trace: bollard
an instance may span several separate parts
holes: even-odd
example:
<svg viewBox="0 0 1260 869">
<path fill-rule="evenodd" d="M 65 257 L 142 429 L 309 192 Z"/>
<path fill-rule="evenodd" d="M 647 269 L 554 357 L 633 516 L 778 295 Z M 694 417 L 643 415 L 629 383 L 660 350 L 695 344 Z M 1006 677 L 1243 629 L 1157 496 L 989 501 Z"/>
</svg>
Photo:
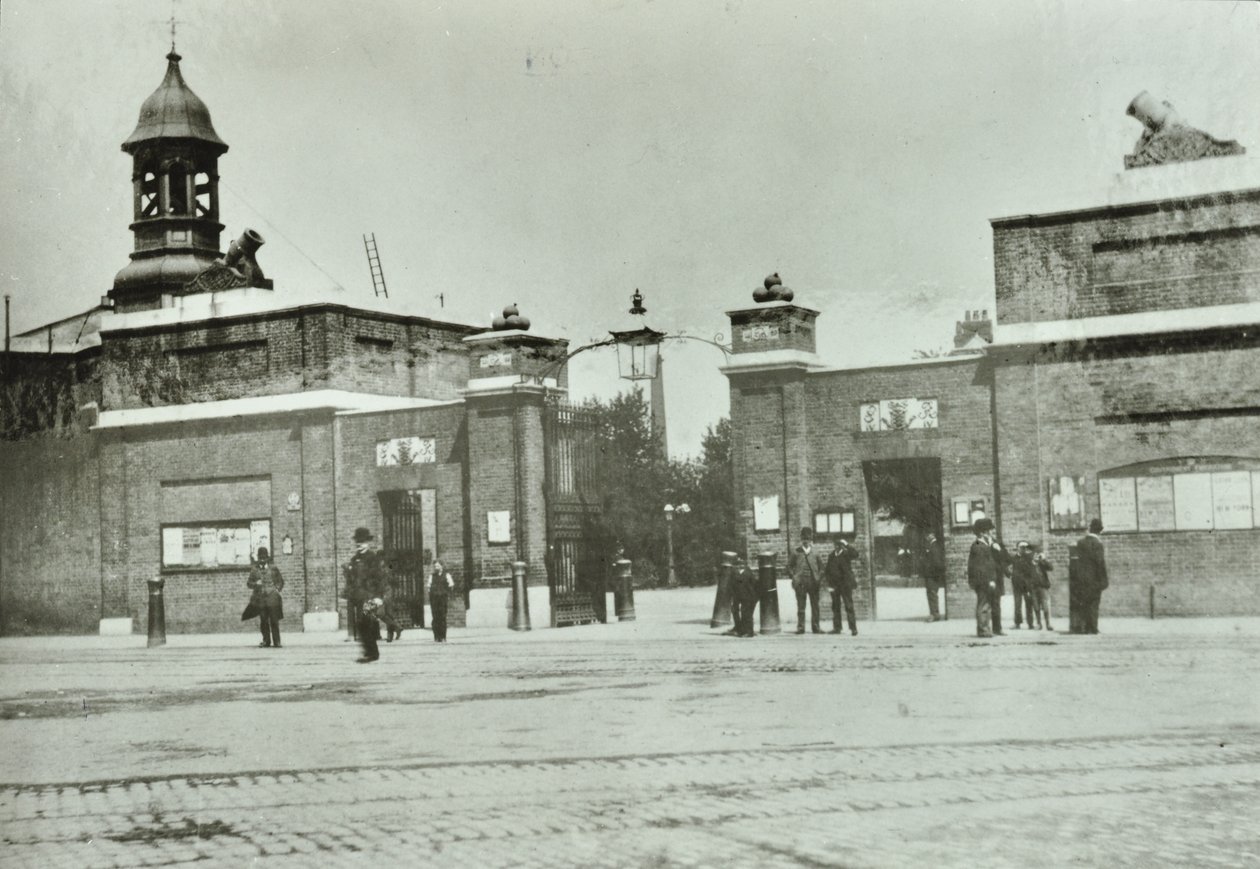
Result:
<svg viewBox="0 0 1260 869">
<path fill-rule="evenodd" d="M 765 634 L 776 634 L 781 632 L 775 565 L 775 554 L 768 552 L 764 552 L 757 555 L 759 585 L 761 590 L 760 603 L 760 633 Z"/>
<path fill-rule="evenodd" d="M 527 564 L 522 561 L 514 561 L 511 566 L 512 570 L 512 608 L 509 621 L 509 629 L 519 631 L 530 631 L 531 627 L 526 579 Z"/>
<path fill-rule="evenodd" d="M 724 551 L 721 556 L 714 607 L 710 624 L 710 628 L 717 628 L 733 622 L 732 609 L 732 595 L 731 582 L 736 553 Z"/>
<path fill-rule="evenodd" d="M 616 584 L 614 592 L 614 598 L 616 614 L 619 621 L 634 621 L 636 617 L 633 593 L 632 561 L 622 558 L 614 563 L 616 574 Z"/>
<path fill-rule="evenodd" d="M 154 647 L 166 644 L 166 633 L 163 590 L 165 581 L 162 577 L 147 580 L 149 590 L 148 609 L 148 630 L 147 647 Z"/>
</svg>

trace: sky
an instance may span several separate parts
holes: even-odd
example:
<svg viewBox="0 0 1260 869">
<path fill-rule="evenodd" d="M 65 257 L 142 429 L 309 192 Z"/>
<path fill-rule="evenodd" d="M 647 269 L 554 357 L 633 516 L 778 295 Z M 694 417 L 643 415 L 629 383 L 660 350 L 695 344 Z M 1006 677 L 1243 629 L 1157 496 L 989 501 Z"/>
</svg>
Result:
<svg viewBox="0 0 1260 869">
<path fill-rule="evenodd" d="M 648 324 L 669 333 L 729 341 L 728 310 L 752 306 L 751 292 L 776 271 L 801 304 L 818 310 L 818 354 L 833 367 L 899 361 L 949 344 L 964 310 L 994 309 L 990 218 L 1103 203 L 1142 130 L 1124 109 L 1143 90 L 1172 103 L 1190 125 L 1260 152 L 1260 4 L 1251 0 L 983 0 L 795 0 L 788 2 L 625 0 L 463 0 L 459 2 L 286 0 L 252 3 L 211 0 L 3 0 L 0 13 L 0 283 L 11 298 L 14 333 L 88 309 L 105 293 L 132 250 L 130 160 L 118 147 L 135 126 L 140 105 L 164 78 L 173 9 L 185 81 L 206 103 L 229 150 L 219 162 L 224 247 L 248 225 L 268 239 L 258 258 L 282 299 L 368 304 L 374 297 L 362 236 L 374 232 L 392 301 L 418 315 L 480 325 L 514 301 L 538 334 L 569 339 L 575 348 L 625 325 L 631 292 L 644 292 Z M 678 457 L 697 453 L 704 431 L 730 410 L 721 350 L 699 341 L 671 341 L 663 348 L 670 451 Z M 582 353 L 570 366 L 573 396 L 614 394 L 620 388 L 614 351 Z"/>
</svg>

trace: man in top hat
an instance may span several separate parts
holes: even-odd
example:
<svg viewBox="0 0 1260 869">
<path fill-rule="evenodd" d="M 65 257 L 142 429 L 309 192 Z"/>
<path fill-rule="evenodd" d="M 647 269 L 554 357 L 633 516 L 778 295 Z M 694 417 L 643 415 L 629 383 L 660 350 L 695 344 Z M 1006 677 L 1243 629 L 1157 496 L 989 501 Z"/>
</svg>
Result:
<svg viewBox="0 0 1260 869">
<path fill-rule="evenodd" d="M 994 523 L 985 516 L 974 521 L 973 528 L 976 538 L 970 548 L 968 566 L 968 583 L 976 593 L 976 621 L 977 637 L 990 638 L 996 633 L 1000 634 L 1000 615 L 994 614 L 993 601 L 1000 600 L 998 581 L 1000 567 L 995 558 L 993 535 Z"/>
<path fill-rule="evenodd" d="M 378 614 L 388 587 L 388 571 L 381 553 L 370 546 L 374 538 L 368 527 L 358 527 L 352 536 L 356 551 L 343 569 L 349 620 L 357 621 L 359 638 L 363 654 L 359 659 L 359 663 L 368 663 L 379 659 L 378 642 L 380 638 Z"/>
<path fill-rule="evenodd" d="M 824 567 L 821 554 L 813 545 L 813 530 L 804 526 L 801 530 L 801 543 L 796 547 L 790 562 L 790 570 L 797 603 L 797 634 L 805 634 L 805 612 L 807 599 L 810 607 L 812 633 L 821 633 L 819 605 L 819 596 L 820 586 L 824 576 Z"/>
<path fill-rule="evenodd" d="M 1076 548 L 1078 558 L 1077 569 L 1077 580 L 1081 585 L 1082 624 L 1081 629 L 1083 633 L 1098 634 L 1098 617 L 1101 594 L 1109 585 L 1109 581 L 1105 559 L 1105 550 L 1100 536 L 1104 528 L 1100 519 L 1094 518 L 1090 520 L 1088 534 L 1078 541 Z"/>
</svg>

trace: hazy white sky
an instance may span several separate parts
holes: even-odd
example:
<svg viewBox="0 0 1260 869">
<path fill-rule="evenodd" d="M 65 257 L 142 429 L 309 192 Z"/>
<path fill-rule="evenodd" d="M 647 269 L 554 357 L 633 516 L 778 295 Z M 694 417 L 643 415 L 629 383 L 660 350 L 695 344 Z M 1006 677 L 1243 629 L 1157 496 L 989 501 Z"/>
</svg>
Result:
<svg viewBox="0 0 1260 869">
<path fill-rule="evenodd" d="M 483 325 L 505 303 L 517 301 L 537 332 L 583 343 L 620 324 L 633 289 L 642 288 L 654 327 L 709 336 L 730 331 L 723 311 L 751 304 L 751 290 L 776 270 L 804 304 L 819 309 L 820 354 L 830 365 L 906 359 L 914 349 L 946 346 L 964 309 L 993 307 L 990 217 L 1100 202 L 1142 129 L 1123 109 L 1141 89 L 1172 102 L 1190 124 L 1260 154 L 1260 3 L 1223 0 L 907 2 L 903 0 L 454 2 L 358 2 L 175 0 L 182 71 L 231 149 L 220 161 L 224 243 L 250 225 L 268 237 L 259 261 L 285 297 L 364 302 L 373 298 L 361 235 L 375 232 L 392 297 L 418 314 Z M 132 248 L 130 162 L 118 147 L 134 127 L 140 104 L 163 79 L 171 0 L 5 0 L 0 6 L 0 283 L 12 297 L 14 332 L 84 310 L 108 290 Z M 693 452 L 705 427 L 728 411 L 721 353 L 700 343 L 666 345 L 671 449 Z M 573 392 L 607 394 L 618 387 L 612 351 L 594 351 L 574 360 Z"/>
</svg>

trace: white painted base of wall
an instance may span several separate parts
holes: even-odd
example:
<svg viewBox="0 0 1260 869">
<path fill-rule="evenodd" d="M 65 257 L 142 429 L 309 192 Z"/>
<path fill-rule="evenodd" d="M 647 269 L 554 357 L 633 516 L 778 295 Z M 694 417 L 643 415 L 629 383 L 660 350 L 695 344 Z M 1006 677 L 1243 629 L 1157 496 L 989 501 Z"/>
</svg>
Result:
<svg viewBox="0 0 1260 869">
<path fill-rule="evenodd" d="M 119 618 L 101 618 L 99 624 L 99 632 L 100 636 L 120 636 L 131 635 L 133 632 L 133 619 L 129 617 L 123 617 Z"/>
<path fill-rule="evenodd" d="M 469 607 L 466 613 L 466 626 L 470 628 L 499 628 L 507 631 L 511 613 L 508 607 L 510 599 L 510 589 L 504 588 L 494 589 L 475 589 L 470 592 Z M 534 586 L 528 588 L 530 623 L 532 629 L 546 628 L 550 626 L 550 595 L 548 586 Z"/>
<path fill-rule="evenodd" d="M 337 612 L 312 612 L 303 614 L 303 632 L 336 632 L 339 627 L 339 616 Z"/>
</svg>

